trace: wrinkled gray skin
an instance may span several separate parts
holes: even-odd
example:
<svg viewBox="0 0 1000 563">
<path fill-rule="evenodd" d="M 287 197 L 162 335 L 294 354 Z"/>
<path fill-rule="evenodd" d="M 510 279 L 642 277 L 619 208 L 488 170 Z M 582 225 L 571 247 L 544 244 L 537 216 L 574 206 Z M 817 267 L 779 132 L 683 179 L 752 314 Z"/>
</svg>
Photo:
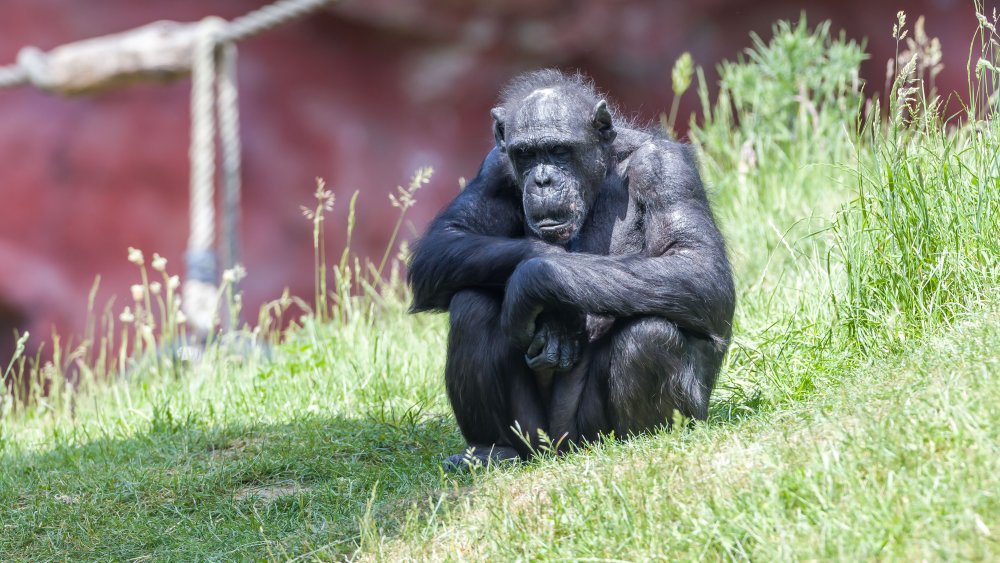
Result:
<svg viewBox="0 0 1000 563">
<path fill-rule="evenodd" d="M 557 88 L 541 88 L 532 92 L 509 114 L 503 106 L 492 109 L 497 147 L 507 154 L 515 176 L 523 192 L 523 205 L 527 226 L 544 241 L 564 245 L 581 230 L 598 192 L 592 187 L 600 186 L 606 176 L 611 157 L 608 148 L 616 136 L 607 102 L 603 100 L 588 108 L 584 102 L 572 97 L 563 97 Z"/>
<path fill-rule="evenodd" d="M 624 125 L 584 78 L 540 70 L 517 78 L 501 93 L 501 104 L 492 110 L 496 145 L 466 189 L 435 219 L 413 253 L 407 277 L 413 291 L 413 311 L 448 310 L 451 323 L 444 380 L 457 421 L 472 451 L 449 458 L 448 466 L 530 456 L 544 442 L 543 433 L 564 447 L 610 434 L 625 436 L 670 423 L 674 410 L 690 418 L 706 419 L 709 397 L 728 344 L 735 301 L 732 277 L 722 237 L 714 223 L 691 149 L 651 132 Z"/>
</svg>

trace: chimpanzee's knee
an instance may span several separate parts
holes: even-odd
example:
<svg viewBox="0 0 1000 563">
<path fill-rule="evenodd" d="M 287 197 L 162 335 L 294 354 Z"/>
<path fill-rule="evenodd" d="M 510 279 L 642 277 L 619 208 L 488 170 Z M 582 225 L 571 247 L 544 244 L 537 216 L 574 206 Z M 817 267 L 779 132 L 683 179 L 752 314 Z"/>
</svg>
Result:
<svg viewBox="0 0 1000 563">
<path fill-rule="evenodd" d="M 703 419 L 707 418 L 711 382 L 706 379 L 712 376 L 717 366 L 693 338 L 668 320 L 657 317 L 640 317 L 623 324 L 617 331 L 609 344 L 612 348 L 609 370 L 609 402 L 612 408 L 616 432 L 625 434 L 644 431 L 671 421 L 674 409 L 688 418 Z"/>
<path fill-rule="evenodd" d="M 462 433 L 470 443 L 491 444 L 501 437 L 507 405 L 507 395 L 503 379 L 499 371 L 506 355 L 501 339 L 496 338 L 499 328 L 499 299 L 484 291 L 466 290 L 457 293 L 452 297 L 449 308 L 450 325 L 445 375 L 447 393 Z"/>
<path fill-rule="evenodd" d="M 546 417 L 533 377 L 529 371 L 522 352 L 517 352 L 501 331 L 499 322 L 501 295 L 482 290 L 464 290 L 453 296 L 449 308 L 451 322 L 445 371 L 446 389 L 460 429 L 471 446 L 489 449 L 495 446 L 510 446 L 526 457 L 530 449 L 525 440 L 535 446 L 538 441 L 538 431 L 545 428 Z"/>
</svg>

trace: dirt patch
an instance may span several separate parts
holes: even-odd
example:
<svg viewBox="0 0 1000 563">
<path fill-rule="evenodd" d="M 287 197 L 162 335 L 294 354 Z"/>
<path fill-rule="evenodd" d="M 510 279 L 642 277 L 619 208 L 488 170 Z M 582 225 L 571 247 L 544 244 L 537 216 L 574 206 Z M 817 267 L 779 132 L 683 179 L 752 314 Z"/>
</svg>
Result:
<svg viewBox="0 0 1000 563">
<path fill-rule="evenodd" d="M 216 460 L 224 460 L 240 456 L 248 449 L 252 452 L 258 451 L 260 444 L 264 443 L 265 438 L 258 436 L 250 436 L 236 439 L 222 446 L 213 446 L 209 447 L 209 453 L 212 458 Z"/>
<path fill-rule="evenodd" d="M 66 504 L 79 504 L 79 499 L 76 495 L 55 494 L 52 498 L 61 503 Z"/>
<path fill-rule="evenodd" d="M 240 501 L 253 498 L 267 502 L 283 497 L 301 493 L 307 490 L 304 486 L 296 482 L 286 482 L 277 484 L 264 486 L 246 487 L 239 490 L 235 493 L 234 498 L 236 501 Z"/>
</svg>

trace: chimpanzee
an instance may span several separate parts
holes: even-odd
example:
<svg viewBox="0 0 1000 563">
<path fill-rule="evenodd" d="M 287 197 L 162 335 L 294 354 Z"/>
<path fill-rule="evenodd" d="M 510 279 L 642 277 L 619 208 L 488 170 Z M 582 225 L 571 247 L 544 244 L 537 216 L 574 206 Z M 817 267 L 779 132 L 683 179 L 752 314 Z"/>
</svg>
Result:
<svg viewBox="0 0 1000 563">
<path fill-rule="evenodd" d="M 491 111 L 496 145 L 487 155 L 477 175 L 436 219 L 415 247 L 408 269 L 413 311 L 447 310 L 451 319 L 444 381 L 459 426 L 477 461 L 528 458 L 546 438 L 563 446 L 608 435 L 627 436 L 672 422 L 674 410 L 689 418 L 706 419 L 709 397 L 728 346 L 735 303 L 734 284 L 722 237 L 714 222 L 691 148 L 655 132 L 624 123 L 584 76 L 543 69 L 516 77 L 500 94 L 500 105 Z M 458 467 L 469 453 L 452 455 L 446 463 Z"/>
</svg>

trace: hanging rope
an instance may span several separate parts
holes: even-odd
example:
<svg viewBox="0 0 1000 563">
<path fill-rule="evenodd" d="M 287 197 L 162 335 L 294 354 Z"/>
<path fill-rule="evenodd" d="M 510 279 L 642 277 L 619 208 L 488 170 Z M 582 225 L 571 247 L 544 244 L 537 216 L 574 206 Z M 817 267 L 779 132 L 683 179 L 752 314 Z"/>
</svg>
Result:
<svg viewBox="0 0 1000 563">
<path fill-rule="evenodd" d="M 183 289 L 183 306 L 189 324 L 198 338 L 208 334 L 214 324 L 217 289 L 217 261 L 214 249 L 215 231 L 214 183 L 215 169 L 215 98 L 216 78 L 215 57 L 216 37 L 224 22 L 218 18 L 207 18 L 201 22 L 193 53 L 191 103 L 191 134 L 189 152 L 190 168 L 190 230 L 186 255 L 187 273 Z"/>
<path fill-rule="evenodd" d="M 236 73 L 237 48 L 233 43 L 227 43 L 219 47 L 219 60 L 217 103 L 222 174 L 222 195 L 221 238 L 219 245 L 222 270 L 232 272 L 225 281 L 230 285 L 229 295 L 239 295 L 239 285 L 242 275 L 237 274 L 237 266 L 241 266 L 240 257 L 241 162 L 241 151 Z M 237 329 L 240 323 L 238 303 L 226 298 L 225 305 L 228 309 L 222 317 L 224 330 Z"/>
<path fill-rule="evenodd" d="M 218 269 L 220 262 L 216 254 L 215 205 L 215 145 L 217 133 L 221 149 L 222 202 L 220 255 L 222 268 L 231 269 L 239 264 L 239 242 L 241 191 L 241 151 L 236 73 L 237 42 L 307 15 L 330 4 L 336 0 L 279 0 L 229 22 L 212 16 L 192 25 L 160 21 L 126 32 L 65 45 L 46 53 L 31 46 L 21 49 L 16 65 L 0 66 L 0 89 L 30 84 L 47 91 L 69 94 L 90 92 L 115 86 L 129 80 L 178 76 L 190 71 L 192 78 L 191 102 L 190 179 L 190 226 L 182 304 L 189 324 L 197 338 L 202 339 L 213 330 L 218 300 Z"/>
<path fill-rule="evenodd" d="M 222 269 L 227 270 L 239 265 L 240 251 L 239 241 L 241 198 L 241 148 L 239 122 L 238 95 L 236 76 L 237 49 L 233 43 L 226 43 L 220 47 L 219 56 L 218 85 L 217 102 L 221 151 L 222 181 L 222 218 L 221 222 L 222 240 L 220 251 Z"/>
</svg>

